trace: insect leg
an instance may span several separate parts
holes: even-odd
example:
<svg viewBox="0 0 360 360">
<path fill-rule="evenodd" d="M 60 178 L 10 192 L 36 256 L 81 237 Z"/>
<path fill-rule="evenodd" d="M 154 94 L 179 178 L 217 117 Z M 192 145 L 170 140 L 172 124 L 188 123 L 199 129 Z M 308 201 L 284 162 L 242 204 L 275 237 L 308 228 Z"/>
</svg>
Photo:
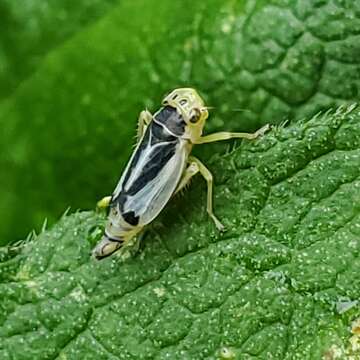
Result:
<svg viewBox="0 0 360 360">
<path fill-rule="evenodd" d="M 139 141 L 142 137 L 147 127 L 150 123 L 151 122 L 153 117 L 151 113 L 147 110 L 143 110 L 140 114 L 138 120 L 138 121 L 137 140 Z"/>
<path fill-rule="evenodd" d="M 264 135 L 270 128 L 270 124 L 266 124 L 266 125 L 259 129 L 255 132 L 254 133 L 228 132 L 219 132 L 208 135 L 201 137 L 195 141 L 195 144 L 201 144 L 231 139 L 236 138 L 242 138 L 250 140 L 253 140 L 259 137 Z"/>
<path fill-rule="evenodd" d="M 99 210 L 107 208 L 109 205 L 111 200 L 111 196 L 107 196 L 103 198 L 99 201 L 97 203 L 96 208 L 98 212 Z"/>
<path fill-rule="evenodd" d="M 189 159 L 189 165 L 182 180 L 181 180 L 179 185 L 177 191 L 180 190 L 180 186 L 184 187 L 186 184 L 185 180 L 188 182 L 192 176 L 199 172 L 207 182 L 207 211 L 209 215 L 214 222 L 218 230 L 223 231 L 224 227 L 220 221 L 218 220 L 213 211 L 213 177 L 211 173 L 200 160 L 196 158 L 191 156 Z"/>
<path fill-rule="evenodd" d="M 144 230 L 142 231 L 124 242 L 124 245 L 123 250 L 126 251 L 126 250 L 131 252 L 130 253 L 134 255 L 134 254 L 138 253 L 141 245 L 145 236 L 146 230 Z"/>
<path fill-rule="evenodd" d="M 196 162 L 191 161 L 192 160 L 190 156 L 190 161 L 188 167 L 186 168 L 178 185 L 176 189 L 174 194 L 175 194 L 184 188 L 189 182 L 192 177 L 199 172 L 199 168 Z"/>
</svg>

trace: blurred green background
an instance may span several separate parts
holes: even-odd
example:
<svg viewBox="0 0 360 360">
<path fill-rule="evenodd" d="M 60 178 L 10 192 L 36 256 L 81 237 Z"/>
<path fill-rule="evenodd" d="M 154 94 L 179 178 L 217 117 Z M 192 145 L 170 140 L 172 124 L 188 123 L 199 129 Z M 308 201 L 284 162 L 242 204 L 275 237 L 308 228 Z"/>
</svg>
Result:
<svg viewBox="0 0 360 360">
<path fill-rule="evenodd" d="M 360 84 L 360 2 L 351 0 L 249 0 L 245 1 L 213 0 L 202 1 L 138 0 L 52 0 L 0 0 L 0 231 L 0 245 L 23 238 L 33 229 L 39 229 L 46 218 L 52 223 L 68 208 L 93 208 L 97 200 L 112 191 L 132 148 L 138 114 L 145 107 L 155 112 L 164 93 L 178 86 L 196 87 L 214 109 L 205 131 L 226 130 L 253 130 L 268 122 L 277 124 L 287 119 L 296 120 L 333 106 L 358 101 Z M 228 145 L 221 144 L 200 150 L 203 157 L 228 150 Z"/>
</svg>

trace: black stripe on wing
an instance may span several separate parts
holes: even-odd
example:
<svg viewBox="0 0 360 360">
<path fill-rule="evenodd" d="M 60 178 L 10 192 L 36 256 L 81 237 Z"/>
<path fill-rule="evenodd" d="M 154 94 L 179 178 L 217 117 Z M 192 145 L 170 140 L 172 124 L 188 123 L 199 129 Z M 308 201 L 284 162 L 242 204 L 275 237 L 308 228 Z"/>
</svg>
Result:
<svg viewBox="0 0 360 360">
<path fill-rule="evenodd" d="M 137 149 L 131 161 L 129 168 L 124 177 L 123 184 L 126 184 L 131 174 L 132 170 L 136 165 L 139 160 L 140 156 L 144 153 L 144 151 L 148 146 L 150 140 L 151 132 L 150 125 L 146 130 L 146 131 L 140 145 Z M 112 199 L 113 203 L 114 202 L 118 199 L 114 198 L 116 199 Z"/>
<path fill-rule="evenodd" d="M 123 186 L 124 188 L 131 174 L 133 169 L 136 165 L 140 158 L 144 153 L 145 149 L 147 149 L 149 144 L 154 145 L 159 143 L 166 142 L 177 143 L 177 137 L 173 136 L 166 131 L 164 127 L 154 122 L 152 122 L 147 128 L 143 138 L 140 145 L 136 151 L 127 172 L 124 177 Z"/>
<path fill-rule="evenodd" d="M 153 149 L 149 160 L 144 167 L 138 178 L 131 184 L 130 188 L 126 191 L 123 189 L 118 195 L 116 199 L 113 199 L 111 206 L 119 205 L 119 209 L 125 221 L 129 224 L 135 226 L 139 223 L 139 216 L 133 211 L 125 212 L 124 208 L 127 200 L 129 196 L 134 196 L 159 174 L 159 173 L 175 154 L 177 143 L 174 143 L 164 143 L 163 145 L 159 145 L 154 149 Z"/>
<path fill-rule="evenodd" d="M 138 216 L 134 213 L 124 213 L 124 206 L 128 197 L 129 196 L 133 196 L 157 176 L 175 154 L 179 139 L 166 131 L 162 125 L 152 122 L 148 127 L 140 145 L 136 151 L 124 179 L 122 189 L 117 196 L 118 197 L 112 199 L 111 206 L 119 205 L 119 209 L 125 221 L 130 224 L 136 226 L 139 220 Z M 141 156 L 146 156 L 149 158 L 142 169 L 139 175 L 127 190 L 124 190 L 127 186 L 128 181 Z M 151 146 L 149 149 L 149 142 Z M 147 155 L 146 153 L 150 151 Z"/>
<path fill-rule="evenodd" d="M 180 136 L 184 134 L 186 124 L 181 114 L 179 114 L 177 110 L 173 107 L 169 106 L 166 106 L 160 110 L 156 115 L 155 113 L 155 120 L 159 123 L 164 125 L 169 131 L 175 135 Z"/>
<path fill-rule="evenodd" d="M 173 142 L 177 140 L 178 139 L 177 137 L 172 135 L 168 132 L 164 126 L 160 125 L 155 122 L 154 121 L 151 125 L 151 145 L 154 145 L 158 143 L 165 142 Z"/>
<path fill-rule="evenodd" d="M 160 144 L 153 148 L 149 157 L 149 159 L 146 163 L 137 179 L 133 182 L 129 188 L 126 193 L 130 195 L 134 195 L 146 185 L 156 177 L 168 162 L 174 155 L 177 147 L 177 142 L 166 143 Z"/>
</svg>

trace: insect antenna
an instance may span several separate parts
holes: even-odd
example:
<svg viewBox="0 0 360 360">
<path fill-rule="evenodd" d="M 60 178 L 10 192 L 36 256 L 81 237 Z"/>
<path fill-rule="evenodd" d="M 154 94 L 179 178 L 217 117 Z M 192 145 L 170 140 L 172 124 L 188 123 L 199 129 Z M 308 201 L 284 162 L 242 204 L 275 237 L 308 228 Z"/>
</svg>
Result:
<svg viewBox="0 0 360 360">
<path fill-rule="evenodd" d="M 206 110 L 211 110 L 216 109 L 216 107 L 208 106 L 204 106 L 200 109 L 201 111 Z"/>
<path fill-rule="evenodd" d="M 248 109 L 240 108 L 232 108 L 234 109 L 230 109 L 227 111 L 236 112 L 245 112 L 252 113 L 254 112 Z M 211 106 L 210 106 L 205 106 L 200 109 L 202 110 L 213 110 L 218 108 Z M 224 112 L 226 112 L 225 110 Z"/>
<path fill-rule="evenodd" d="M 254 112 L 248 109 L 240 108 L 233 108 L 235 109 L 230 109 L 230 111 L 235 112 L 245 112 L 252 113 Z"/>
</svg>

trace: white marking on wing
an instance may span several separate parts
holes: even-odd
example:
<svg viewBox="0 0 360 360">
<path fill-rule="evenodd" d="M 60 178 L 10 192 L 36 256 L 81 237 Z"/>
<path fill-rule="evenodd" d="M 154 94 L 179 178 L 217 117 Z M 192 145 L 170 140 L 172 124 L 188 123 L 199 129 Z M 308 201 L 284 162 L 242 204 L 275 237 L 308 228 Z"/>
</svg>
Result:
<svg viewBox="0 0 360 360">
<path fill-rule="evenodd" d="M 160 145 L 161 147 L 161 143 L 156 145 L 151 146 L 149 141 L 149 143 L 140 156 L 138 161 L 135 165 L 131 170 L 131 174 L 125 185 L 125 191 L 128 191 L 132 185 L 141 175 L 146 164 L 153 160 L 151 158 L 153 154 Z"/>
<path fill-rule="evenodd" d="M 133 196 L 129 196 L 124 205 L 124 212 L 134 211 L 137 216 L 140 216 L 139 224 L 144 225 L 149 223 L 157 216 L 167 203 L 174 192 L 184 170 L 186 158 L 186 152 L 185 147 L 180 144 L 176 149 L 175 153 L 162 169 L 157 176 Z"/>
</svg>

